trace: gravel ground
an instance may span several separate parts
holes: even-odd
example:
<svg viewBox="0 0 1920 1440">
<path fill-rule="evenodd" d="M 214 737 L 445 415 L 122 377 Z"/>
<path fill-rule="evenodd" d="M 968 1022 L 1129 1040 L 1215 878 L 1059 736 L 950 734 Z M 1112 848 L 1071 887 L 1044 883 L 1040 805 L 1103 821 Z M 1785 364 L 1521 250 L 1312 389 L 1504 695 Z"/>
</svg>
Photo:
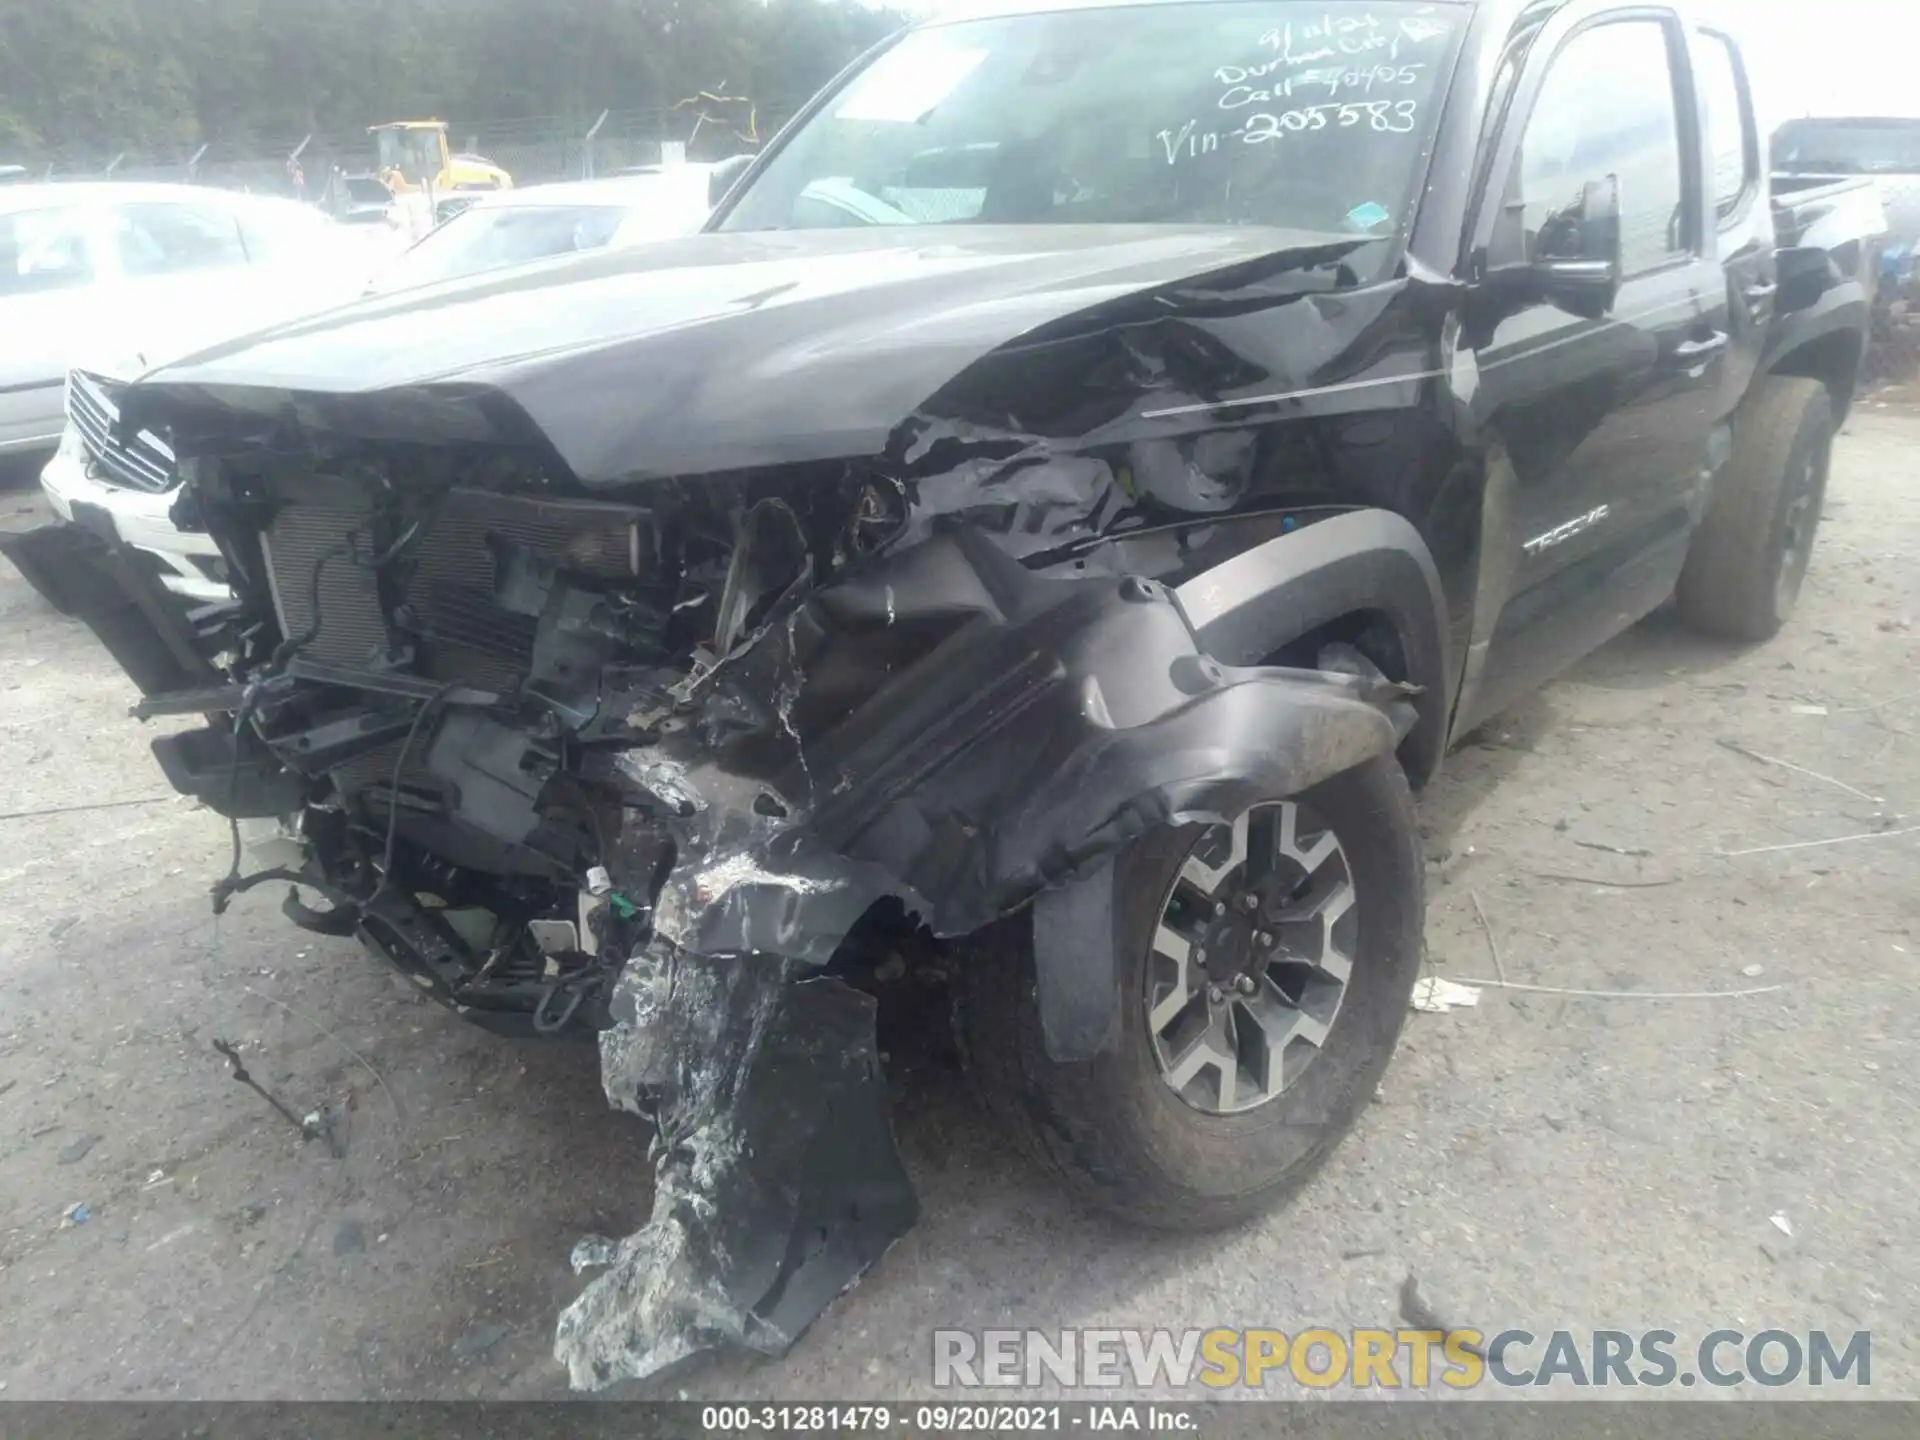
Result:
<svg viewBox="0 0 1920 1440">
<path fill-rule="evenodd" d="M 1408 1270 L 1447 1323 L 1482 1328 L 1871 1329 L 1875 1395 L 1920 1398 L 1920 1249 L 1911 1240 L 1920 1165 L 1914 1122 L 1920 1034 L 1910 994 L 1920 942 L 1920 837 L 1887 833 L 1920 822 L 1920 493 L 1912 485 L 1920 415 L 1898 405 L 1864 406 L 1841 445 L 1822 545 L 1799 618 L 1773 646 L 1742 652 L 1700 642 L 1657 616 L 1473 739 L 1427 797 L 1435 972 L 1462 978 L 1504 974 L 1525 984 L 1610 992 L 1784 988 L 1748 998 L 1669 1003 L 1488 991 L 1477 1009 L 1414 1018 L 1378 1103 L 1319 1179 L 1286 1211 L 1232 1235 L 1140 1236 L 1073 1207 L 1003 1151 L 968 1099 L 926 995 L 903 995 L 888 1039 L 902 1149 L 924 1200 L 924 1221 L 781 1362 L 704 1361 L 653 1393 L 841 1399 L 927 1393 L 934 1326 L 1393 1326 Z M 578 1235 L 630 1232 L 649 1211 L 644 1129 L 603 1105 L 590 1046 L 505 1043 L 467 1029 L 347 944 L 300 936 L 259 891 L 213 926 L 205 888 L 227 865 L 222 825 L 174 800 L 19 819 L 14 812 L 160 797 L 166 788 L 125 710 L 129 688 L 95 645 L 0 565 L 0 887 L 0 1379 L 8 1398 L 500 1398 L 564 1394 L 550 1351 L 553 1317 L 581 1286 L 565 1262 Z M 258 1079 L 302 1114 L 330 1102 L 344 1115 L 344 1159 L 300 1138 L 253 1093 L 229 1080 L 213 1040 L 238 1043 Z M 1726 858 L 1724 852 L 1865 834 L 1873 840 Z M 5 524 L 32 523 L 34 495 L 0 493 Z"/>
</svg>

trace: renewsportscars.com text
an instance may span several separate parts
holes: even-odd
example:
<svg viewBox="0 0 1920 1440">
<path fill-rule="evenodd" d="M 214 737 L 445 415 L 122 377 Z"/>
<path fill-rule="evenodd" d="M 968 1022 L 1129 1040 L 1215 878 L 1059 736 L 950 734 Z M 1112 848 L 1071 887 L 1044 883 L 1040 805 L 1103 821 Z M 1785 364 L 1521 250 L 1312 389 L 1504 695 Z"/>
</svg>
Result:
<svg viewBox="0 0 1920 1440">
<path fill-rule="evenodd" d="M 1669 1330 L 1502 1331 L 1310 1328 L 1291 1334 L 1275 1329 L 1149 1330 L 1134 1329 L 934 1331 L 932 1383 L 939 1388 L 1189 1388 L 1427 1389 L 1470 1390 L 1490 1384 L 1510 1388 L 1868 1387 L 1871 1383 L 1871 1332 L 1718 1329 L 1692 1341 Z"/>
</svg>

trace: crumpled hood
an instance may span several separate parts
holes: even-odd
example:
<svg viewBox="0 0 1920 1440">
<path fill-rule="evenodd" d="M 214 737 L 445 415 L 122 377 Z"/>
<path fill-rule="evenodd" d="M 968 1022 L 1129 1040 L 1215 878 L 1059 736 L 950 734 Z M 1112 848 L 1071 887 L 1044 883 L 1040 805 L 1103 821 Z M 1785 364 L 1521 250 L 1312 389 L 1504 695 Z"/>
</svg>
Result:
<svg viewBox="0 0 1920 1440">
<path fill-rule="evenodd" d="M 1269 228 L 965 227 L 699 235 L 618 252 L 564 259 L 369 301 L 221 346 L 154 371 L 136 389 L 143 424 L 159 416 L 187 435 L 214 436 L 237 415 L 294 415 L 303 427 L 392 440 L 545 442 L 585 485 L 882 452 L 892 431 L 971 363 L 1033 329 L 1112 300 L 1273 255 L 1336 253 L 1353 239 Z"/>
<path fill-rule="evenodd" d="M 263 321 L 287 323 L 340 304 L 348 292 L 342 283 L 324 287 L 311 284 L 304 287 L 254 285 L 247 290 L 245 308 L 233 305 L 231 285 L 224 296 L 212 288 L 195 303 L 177 303 L 161 311 L 130 316 L 108 343 L 98 343 L 78 356 L 76 368 L 118 382 L 132 382 L 166 364 L 232 338 L 237 330 L 252 334 Z M 248 318 L 237 322 L 236 309 L 242 309 Z"/>
</svg>

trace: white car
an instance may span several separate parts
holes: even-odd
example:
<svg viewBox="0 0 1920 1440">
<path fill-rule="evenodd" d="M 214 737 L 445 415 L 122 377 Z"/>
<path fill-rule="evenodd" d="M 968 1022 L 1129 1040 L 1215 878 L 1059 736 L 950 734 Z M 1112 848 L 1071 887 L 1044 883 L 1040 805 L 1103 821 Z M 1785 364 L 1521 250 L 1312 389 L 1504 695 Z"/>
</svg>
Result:
<svg viewBox="0 0 1920 1440">
<path fill-rule="evenodd" d="M 64 389 L 70 369 L 92 357 L 133 354 L 150 343 L 178 354 L 181 331 L 234 333 L 290 309 L 348 299 L 381 258 L 365 242 L 312 209 L 290 201 L 181 185 L 101 183 L 21 184 L 0 188 L 0 335 L 0 456 L 51 450 L 63 433 Z"/>
<path fill-rule="evenodd" d="M 542 186 L 485 196 L 367 279 L 367 257 L 379 252 L 350 243 L 362 227 L 332 227 L 331 235 L 351 259 L 324 283 L 282 284 L 242 306 L 208 304 L 190 313 L 165 312 L 154 339 L 139 347 L 124 344 L 106 360 L 93 360 L 72 371 L 66 389 L 66 425 L 56 453 L 42 473 L 42 486 L 59 516 L 110 532 L 154 559 L 162 586 L 190 604 L 215 604 L 229 597 L 224 561 L 206 533 L 177 526 L 173 518 L 175 459 L 159 435 L 117 435 L 118 394 L 125 384 L 165 362 L 230 338 L 359 296 L 445 281 L 532 261 L 697 231 L 708 215 L 709 166 L 690 164 L 635 177 Z"/>
<path fill-rule="evenodd" d="M 178 527 L 171 516 L 177 479 L 173 456 L 161 438 L 145 433 L 123 440 L 114 435 L 117 393 L 126 380 L 95 371 L 74 371 L 67 389 L 69 418 L 55 454 L 41 472 L 41 484 L 53 510 L 64 520 L 108 532 L 157 560 L 159 578 L 166 589 L 191 604 L 218 603 L 230 598 L 225 568 L 216 545 L 205 532 Z M 130 365 L 126 379 L 147 368 Z"/>
<path fill-rule="evenodd" d="M 451 216 L 376 277 L 368 293 L 382 293 L 463 278 L 506 267 L 593 250 L 615 248 L 693 233 L 704 224 L 711 210 L 709 194 L 711 165 L 688 163 L 599 180 L 549 184 L 484 194 Z"/>
<path fill-rule="evenodd" d="M 371 272 L 391 255 L 378 237 L 367 237 L 295 202 L 176 186 L 77 186 L 35 187 L 73 210 L 72 194 L 104 240 L 87 239 L 88 229 L 74 228 L 84 255 L 92 256 L 103 243 L 122 260 L 140 241 L 136 233 L 166 226 L 206 236 L 208 248 L 231 227 L 245 244 L 248 264 L 208 263 L 135 280 L 122 273 L 95 285 L 66 316 L 74 328 L 59 343 L 33 347 L 48 355 L 39 365 L 81 362 L 35 392 L 52 396 L 51 416 L 35 420 L 32 430 L 58 444 L 40 477 L 51 506 L 62 519 L 109 531 L 157 559 L 163 585 L 190 603 L 215 603 L 228 597 L 225 573 L 217 549 L 203 533 L 181 530 L 173 524 L 174 457 L 158 435 L 117 435 L 118 393 L 125 384 L 159 365 L 243 333 L 350 302 L 364 290 Z M 47 206 L 24 210 L 47 235 Z M 179 212 L 155 219 L 156 210 L 176 206 Z"/>
</svg>

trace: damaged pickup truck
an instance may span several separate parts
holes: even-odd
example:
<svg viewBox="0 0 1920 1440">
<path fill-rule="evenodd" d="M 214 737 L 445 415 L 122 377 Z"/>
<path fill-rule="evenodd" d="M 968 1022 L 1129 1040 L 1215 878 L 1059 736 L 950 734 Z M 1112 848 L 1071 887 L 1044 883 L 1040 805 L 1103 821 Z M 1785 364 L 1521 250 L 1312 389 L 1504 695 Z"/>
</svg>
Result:
<svg viewBox="0 0 1920 1440">
<path fill-rule="evenodd" d="M 217 541 L 236 599 L 176 623 L 124 550 L 69 548 L 97 571 L 94 623 L 148 694 L 137 713 L 208 718 L 152 745 L 172 784 L 235 823 L 234 864 L 214 900 L 272 883 L 294 925 L 361 941 L 466 1018 L 508 1035 L 595 1031 L 609 1099 L 657 1126 L 654 1216 L 560 1320 L 558 1352 L 581 1387 L 633 1378 L 723 1343 L 779 1353 L 914 1222 L 917 1202 L 894 1146 L 857 932 L 909 926 L 950 946 L 961 1045 L 987 1105 L 1018 1145 L 1088 1201 L 1146 1224 L 1198 1230 L 1255 1216 L 1294 1190 L 1356 1120 L 1390 1061 L 1422 955 L 1422 865 L 1412 798 L 1457 736 L 1665 602 L 1714 635 L 1763 640 L 1786 620 L 1807 570 L 1835 428 L 1852 401 L 1867 321 L 1859 245 L 1880 221 L 1869 194 L 1849 236 L 1823 194 L 1824 248 L 1769 193 L 1744 72 L 1732 41 L 1666 4 L 1171 0 L 1041 9 L 913 28 L 850 68 L 750 167 L 702 235 L 373 301 L 173 363 L 112 396 L 120 445 L 161 438 L 182 471 L 175 517 Z M 240 824 L 284 827 L 255 869 Z"/>
</svg>

